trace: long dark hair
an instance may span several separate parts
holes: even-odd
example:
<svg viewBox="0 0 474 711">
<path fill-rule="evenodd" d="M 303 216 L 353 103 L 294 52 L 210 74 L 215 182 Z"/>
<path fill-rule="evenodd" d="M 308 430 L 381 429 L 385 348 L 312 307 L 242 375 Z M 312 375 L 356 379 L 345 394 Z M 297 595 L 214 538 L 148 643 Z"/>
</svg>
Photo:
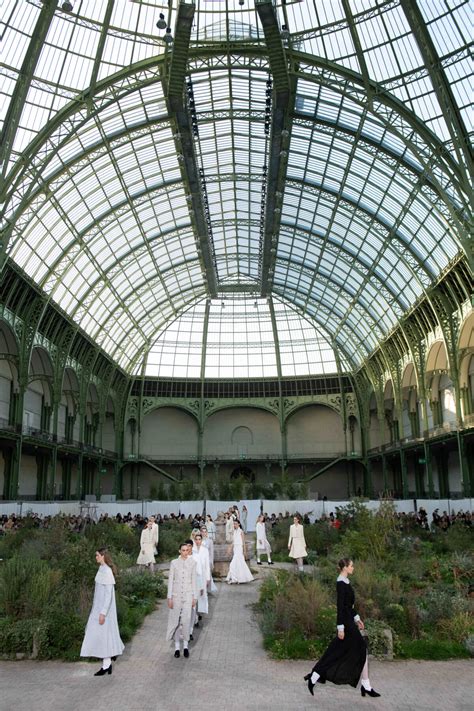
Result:
<svg viewBox="0 0 474 711">
<path fill-rule="evenodd" d="M 118 568 L 114 563 L 110 554 L 106 547 L 103 547 L 96 550 L 100 555 L 104 557 L 105 564 L 109 566 L 113 572 L 114 578 L 117 578 L 118 572 Z"/>
</svg>

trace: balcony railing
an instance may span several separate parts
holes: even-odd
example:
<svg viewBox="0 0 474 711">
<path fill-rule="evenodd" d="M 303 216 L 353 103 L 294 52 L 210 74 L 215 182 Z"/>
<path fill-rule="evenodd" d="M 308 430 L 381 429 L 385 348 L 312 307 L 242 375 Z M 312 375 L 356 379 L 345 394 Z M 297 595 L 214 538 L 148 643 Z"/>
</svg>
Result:
<svg viewBox="0 0 474 711">
<path fill-rule="evenodd" d="M 154 455 L 138 455 L 131 453 L 127 453 L 123 456 L 125 460 L 134 461 L 138 459 L 153 462 L 183 462 L 196 463 L 203 460 L 208 464 L 218 463 L 223 461 L 244 462 L 281 462 L 283 459 L 288 462 L 303 461 L 308 461 L 331 460 L 348 456 L 357 459 L 362 455 L 358 452 L 352 452 L 348 454 L 341 452 L 329 452 L 327 453 L 298 453 L 288 454 L 284 459 L 281 453 L 259 454 L 246 453 L 246 454 L 231 453 L 221 454 L 207 453 L 199 457 L 196 455 L 182 455 L 175 453 L 161 453 Z"/>
</svg>

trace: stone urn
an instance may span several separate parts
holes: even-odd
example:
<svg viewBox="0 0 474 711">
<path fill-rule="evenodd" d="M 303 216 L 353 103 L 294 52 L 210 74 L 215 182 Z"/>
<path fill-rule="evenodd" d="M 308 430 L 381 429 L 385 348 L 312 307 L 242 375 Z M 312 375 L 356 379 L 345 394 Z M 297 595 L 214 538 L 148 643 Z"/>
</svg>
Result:
<svg viewBox="0 0 474 711">
<path fill-rule="evenodd" d="M 213 578 L 219 578 L 226 577 L 229 569 L 229 565 L 233 554 L 233 547 L 232 543 L 227 543 L 225 534 L 226 522 L 223 512 L 219 512 L 215 521 L 216 531 L 214 545 L 214 559 Z M 252 541 L 246 541 L 245 546 L 244 555 L 247 562 L 250 560 L 253 550 L 253 545 Z"/>
</svg>

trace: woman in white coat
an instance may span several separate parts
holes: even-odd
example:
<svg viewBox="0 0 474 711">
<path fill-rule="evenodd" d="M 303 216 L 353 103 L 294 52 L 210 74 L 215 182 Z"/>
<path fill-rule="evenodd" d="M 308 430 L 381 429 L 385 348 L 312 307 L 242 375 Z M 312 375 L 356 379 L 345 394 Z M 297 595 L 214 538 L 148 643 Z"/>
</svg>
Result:
<svg viewBox="0 0 474 711">
<path fill-rule="evenodd" d="M 297 567 L 299 572 L 303 572 L 303 558 L 307 556 L 306 543 L 305 544 L 304 529 L 299 514 L 294 515 L 294 523 L 290 526 L 289 541 L 288 540 L 289 557 L 290 557 L 296 560 Z"/>
<path fill-rule="evenodd" d="M 257 519 L 256 528 L 256 550 L 257 564 L 260 565 L 262 564 L 260 559 L 262 554 L 267 556 L 267 560 L 269 565 L 273 564 L 271 560 L 271 547 L 266 534 L 265 519 L 264 515 L 259 515 Z"/>
<path fill-rule="evenodd" d="M 154 569 L 155 557 L 156 535 L 153 529 L 153 522 L 150 518 L 141 533 L 140 544 L 140 552 L 137 561 L 137 565 L 144 565 L 149 567 L 152 573 Z"/>
<path fill-rule="evenodd" d="M 95 578 L 95 589 L 92 607 L 86 627 L 85 634 L 81 649 L 80 656 L 85 657 L 94 657 L 102 659 L 102 667 L 95 673 L 95 677 L 107 674 L 112 674 L 112 658 L 121 655 L 124 649 L 124 645 L 120 637 L 117 619 L 115 596 L 115 579 L 116 569 L 106 548 L 100 548 L 96 553 L 96 561 L 100 566 Z"/>
</svg>

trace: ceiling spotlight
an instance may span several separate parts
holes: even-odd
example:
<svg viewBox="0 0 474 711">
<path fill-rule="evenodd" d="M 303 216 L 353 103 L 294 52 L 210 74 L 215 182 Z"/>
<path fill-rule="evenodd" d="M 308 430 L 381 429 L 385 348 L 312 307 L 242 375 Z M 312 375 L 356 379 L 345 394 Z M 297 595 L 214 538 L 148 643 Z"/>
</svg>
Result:
<svg viewBox="0 0 474 711">
<path fill-rule="evenodd" d="M 284 138 L 290 137 L 289 136 L 289 131 L 287 129 L 283 129 L 281 132 L 281 136 Z"/>
<path fill-rule="evenodd" d="M 173 38 L 171 34 L 171 28 L 169 27 L 167 27 L 165 36 L 163 37 L 164 41 L 168 44 L 170 44 L 173 42 Z"/>
<path fill-rule="evenodd" d="M 289 31 L 288 26 L 285 24 L 283 24 L 281 28 L 281 35 L 282 39 L 288 39 L 290 34 Z"/>
<path fill-rule="evenodd" d="M 66 1 L 62 3 L 61 7 L 63 11 L 67 12 L 71 12 L 73 9 L 73 4 L 70 2 Z"/>
<path fill-rule="evenodd" d="M 283 150 L 280 153 L 280 157 L 282 158 L 286 158 L 288 154 L 287 155 L 287 151 Z"/>
<path fill-rule="evenodd" d="M 164 29 L 167 27 L 167 23 L 166 23 L 164 14 L 162 13 L 159 14 L 159 19 L 156 24 L 157 28 L 160 29 Z"/>
<path fill-rule="evenodd" d="M 184 162 L 184 155 L 182 154 L 177 154 L 177 159 L 180 163 Z"/>
</svg>

